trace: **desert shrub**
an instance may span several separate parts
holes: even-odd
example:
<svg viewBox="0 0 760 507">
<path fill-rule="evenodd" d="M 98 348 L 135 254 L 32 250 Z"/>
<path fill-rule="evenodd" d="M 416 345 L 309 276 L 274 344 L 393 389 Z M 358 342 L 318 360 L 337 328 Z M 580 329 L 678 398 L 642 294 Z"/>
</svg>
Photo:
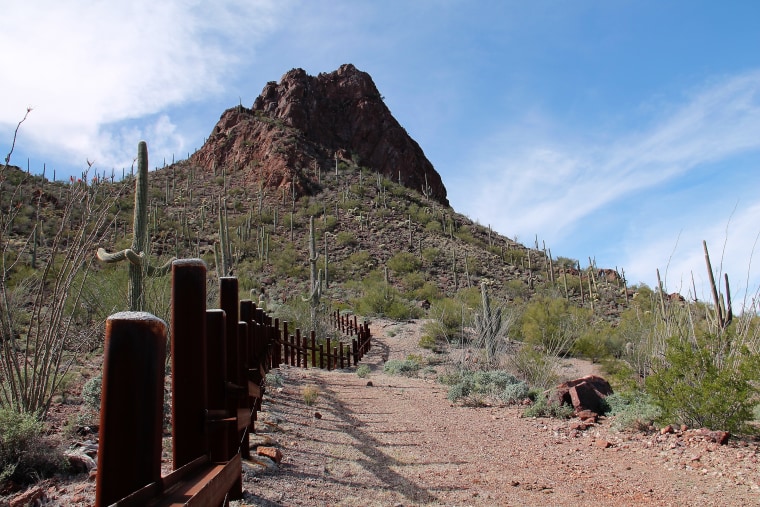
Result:
<svg viewBox="0 0 760 507">
<path fill-rule="evenodd" d="M 271 372 L 266 374 L 266 385 L 270 387 L 275 387 L 275 388 L 283 386 L 283 380 L 282 376 L 276 373 Z"/>
<path fill-rule="evenodd" d="M 441 296 L 441 291 L 439 287 L 434 283 L 429 281 L 425 281 L 421 286 L 411 292 L 412 297 L 417 300 L 422 300 L 433 301 L 439 299 Z"/>
<path fill-rule="evenodd" d="M 387 267 L 397 274 L 405 274 L 414 272 L 420 270 L 421 262 L 419 258 L 413 254 L 408 252 L 398 252 L 387 261 Z"/>
<path fill-rule="evenodd" d="M 643 392 L 631 392 L 623 394 L 619 393 L 614 393 L 606 397 L 603 402 L 606 407 L 606 412 L 608 416 L 614 417 L 612 427 L 618 430 L 630 430 L 639 431 L 646 430 L 660 415 L 660 410 L 653 402 L 652 398 Z"/>
<path fill-rule="evenodd" d="M 440 233 L 442 232 L 442 228 L 441 223 L 436 220 L 431 220 L 426 224 L 425 229 L 428 233 Z"/>
<path fill-rule="evenodd" d="M 341 231 L 336 234 L 336 241 L 338 245 L 345 247 L 350 247 L 355 246 L 358 242 L 354 233 L 350 231 Z"/>
<path fill-rule="evenodd" d="M 528 385 L 520 381 L 511 374 L 503 370 L 478 371 L 462 370 L 455 376 L 451 376 L 446 379 L 451 384 L 447 396 L 450 401 L 464 399 L 467 404 L 479 404 L 483 398 L 499 399 L 509 404 L 528 395 Z M 466 401 L 467 397 L 474 397 L 475 403 Z"/>
<path fill-rule="evenodd" d="M 610 325 L 605 323 L 590 327 L 585 330 L 574 343 L 570 353 L 577 357 L 584 357 L 595 363 L 603 359 L 618 356 L 623 352 L 623 347 L 615 332 Z"/>
<path fill-rule="evenodd" d="M 9 480 L 20 484 L 26 484 L 44 477 L 48 477 L 65 468 L 65 461 L 60 451 L 51 447 L 49 443 L 45 441 L 43 423 L 32 414 L 20 413 L 10 409 L 0 408 L 0 486 Z"/>
<path fill-rule="evenodd" d="M 550 355 L 528 344 L 524 344 L 510 359 L 510 363 L 512 367 L 520 377 L 524 379 L 530 386 L 534 386 L 543 389 L 547 389 L 553 386 L 557 383 L 558 378 L 556 371 L 559 361 L 558 356 Z"/>
<path fill-rule="evenodd" d="M 568 418 L 574 413 L 573 408 L 568 405 L 555 403 L 549 400 L 549 396 L 541 395 L 536 398 L 534 403 L 524 410 L 524 417 L 548 417 L 564 419 Z"/>
<path fill-rule="evenodd" d="M 303 387 L 302 391 L 302 395 L 304 402 L 307 406 L 311 406 L 315 404 L 318 398 L 319 398 L 320 392 L 318 387 L 312 385 L 308 385 Z"/>
<path fill-rule="evenodd" d="M 303 260 L 292 244 L 288 243 L 279 248 L 273 249 L 270 256 L 270 260 L 275 270 L 276 275 L 282 277 L 289 277 L 302 279 L 307 277 L 307 271 L 306 266 Z"/>
<path fill-rule="evenodd" d="M 506 386 L 499 396 L 502 401 L 506 403 L 516 403 L 528 397 L 530 392 L 528 384 L 522 381 L 517 382 Z"/>
<path fill-rule="evenodd" d="M 366 378 L 370 373 L 370 367 L 367 365 L 362 364 L 357 367 L 356 372 L 357 376 L 361 378 Z"/>
<path fill-rule="evenodd" d="M 405 359 L 403 360 L 390 360 L 385 363 L 383 369 L 384 373 L 391 375 L 399 375 L 412 377 L 417 375 L 417 373 L 420 368 L 420 363 L 411 359 Z"/>
<path fill-rule="evenodd" d="M 422 334 L 418 341 L 418 345 L 422 348 L 432 350 L 436 348 L 437 344 L 437 340 L 433 337 L 427 334 Z"/>
<path fill-rule="evenodd" d="M 440 249 L 433 247 L 429 247 L 422 250 L 422 256 L 424 261 L 429 263 L 433 263 L 438 260 L 441 254 Z"/>
<path fill-rule="evenodd" d="M 85 405 L 92 409 L 97 411 L 100 410 L 101 402 L 102 375 L 96 375 L 88 380 L 83 386 L 81 395 Z"/>
<path fill-rule="evenodd" d="M 384 316 L 396 320 L 406 320 L 412 318 L 418 318 L 421 314 L 421 310 L 413 305 L 402 297 L 398 290 L 373 276 L 369 276 L 364 280 L 363 294 L 355 303 L 356 312 L 361 315 L 367 316 L 376 315 Z"/>
<path fill-rule="evenodd" d="M 683 423 L 691 427 L 700 427 L 737 432 L 746 430 L 746 423 L 753 419 L 753 410 L 758 392 L 757 373 L 760 369 L 760 356 L 745 349 L 735 357 L 736 364 L 731 366 L 720 363 L 720 358 L 714 346 L 722 339 L 712 334 L 690 341 L 675 337 L 667 340 L 664 361 L 645 381 L 646 390 L 653 398 L 661 413 L 659 420 L 664 423 Z"/>
<path fill-rule="evenodd" d="M 522 335 L 527 343 L 540 346 L 549 354 L 563 356 L 570 352 L 575 342 L 588 328 L 592 312 L 588 309 L 573 307 L 566 299 L 562 298 L 539 297 L 527 305 L 522 315 Z"/>
<path fill-rule="evenodd" d="M 405 290 L 409 293 L 415 292 L 423 287 L 425 283 L 425 276 L 422 272 L 414 271 L 406 274 L 402 279 L 402 283 Z"/>
</svg>

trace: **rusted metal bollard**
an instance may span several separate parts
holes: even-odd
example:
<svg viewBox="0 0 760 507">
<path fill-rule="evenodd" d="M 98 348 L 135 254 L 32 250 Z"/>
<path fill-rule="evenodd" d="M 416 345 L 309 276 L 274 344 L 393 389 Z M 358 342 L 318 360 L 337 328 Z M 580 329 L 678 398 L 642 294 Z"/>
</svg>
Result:
<svg viewBox="0 0 760 507">
<path fill-rule="evenodd" d="M 161 469 L 164 373 L 166 350 L 166 323 L 147 312 L 122 312 L 110 316 L 106 322 L 99 439 L 98 470 L 96 481 L 96 507 L 109 505 L 153 482 L 160 480 Z"/>
<path fill-rule="evenodd" d="M 171 341 L 172 373 L 172 404 L 173 469 L 177 469 L 208 452 L 208 440 L 205 425 L 205 411 L 207 406 L 206 337 L 206 264 L 200 259 L 175 260 L 172 264 L 172 324 Z"/>
</svg>

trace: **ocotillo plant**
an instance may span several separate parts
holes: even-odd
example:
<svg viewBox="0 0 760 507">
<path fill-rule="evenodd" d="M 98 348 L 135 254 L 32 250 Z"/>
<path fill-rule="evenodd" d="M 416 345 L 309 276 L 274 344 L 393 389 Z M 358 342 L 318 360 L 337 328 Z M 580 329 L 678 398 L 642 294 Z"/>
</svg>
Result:
<svg viewBox="0 0 760 507">
<path fill-rule="evenodd" d="M 475 315 L 475 325 L 478 341 L 485 351 L 486 355 L 486 362 L 489 364 L 494 360 L 497 352 L 499 338 L 501 334 L 502 324 L 502 307 L 492 308 L 490 302 L 488 295 L 486 282 L 481 282 L 482 304 L 481 312 Z"/>
<path fill-rule="evenodd" d="M 166 264 L 158 268 L 150 266 L 146 258 L 146 248 L 148 244 L 147 224 L 148 204 L 147 178 L 148 174 L 148 158 L 147 145 L 146 141 L 139 141 L 138 146 L 138 170 L 135 182 L 135 196 L 133 222 L 133 239 L 131 248 L 115 253 L 109 253 L 103 248 L 98 249 L 97 256 L 100 261 L 108 263 L 129 260 L 129 276 L 130 282 L 128 296 L 130 311 L 143 311 L 145 306 L 144 295 L 144 276 L 164 276 L 171 268 L 171 264 L 174 259 L 170 259 Z"/>
<path fill-rule="evenodd" d="M 715 306 L 715 315 L 714 320 L 721 331 L 726 329 L 733 319 L 730 290 L 728 275 L 724 273 L 725 288 L 726 292 L 727 306 L 722 294 L 719 293 L 714 277 L 706 243 L 703 239 L 703 246 L 706 263 L 713 301 Z"/>
</svg>

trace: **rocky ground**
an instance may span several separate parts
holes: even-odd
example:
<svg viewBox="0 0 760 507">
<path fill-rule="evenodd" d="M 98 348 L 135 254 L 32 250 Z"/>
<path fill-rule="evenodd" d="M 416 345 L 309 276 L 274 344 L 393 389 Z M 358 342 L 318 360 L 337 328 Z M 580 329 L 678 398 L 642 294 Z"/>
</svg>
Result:
<svg viewBox="0 0 760 507">
<path fill-rule="evenodd" d="M 412 352 L 431 358 L 435 369 L 447 368 L 439 356 L 416 347 L 420 323 L 372 322 L 376 345 L 364 361 L 372 369 L 368 377 L 362 379 L 353 371 L 325 371 L 284 367 L 277 371 L 282 380 L 281 387 L 270 387 L 252 443 L 279 449 L 282 455 L 279 465 L 264 456 L 244 465 L 244 497 L 240 506 L 395 506 L 592 505 L 723 506 L 760 504 L 760 446 L 756 440 L 732 438 L 723 446 L 698 430 L 640 433 L 615 432 L 608 418 L 584 428 L 578 419 L 523 418 L 523 408 L 502 406 L 466 407 L 448 402 L 445 387 L 434 380 L 432 371 L 418 378 L 385 375 L 382 370 L 385 359 L 402 359 Z M 38 505 L 90 505 L 94 498 L 94 481 L 83 473 L 75 481 L 52 480 L 39 485 Z M 594 370 L 593 364 L 568 364 L 565 376 L 581 376 Z M 307 387 L 320 393 L 312 406 L 305 402 L 304 391 Z"/>
</svg>

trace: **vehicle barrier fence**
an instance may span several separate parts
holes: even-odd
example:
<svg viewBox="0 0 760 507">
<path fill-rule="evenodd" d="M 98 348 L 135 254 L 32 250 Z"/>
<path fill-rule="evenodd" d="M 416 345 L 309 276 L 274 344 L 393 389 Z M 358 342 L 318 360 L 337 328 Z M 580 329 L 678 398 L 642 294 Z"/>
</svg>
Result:
<svg viewBox="0 0 760 507">
<path fill-rule="evenodd" d="M 282 364 L 307 367 L 309 354 L 312 367 L 343 368 L 356 364 L 371 347 L 369 325 L 336 313 L 330 317 L 334 327 L 352 340 L 348 347 L 341 341 L 335 344 L 328 338 L 318 340 L 312 331 L 308 341 L 297 328 L 294 336 L 289 336 L 287 323 L 273 319 L 249 300 L 238 301 L 238 279 L 233 277 L 220 277 L 219 309 L 206 309 L 206 265 L 201 259 L 185 259 L 172 262 L 171 329 L 160 319 L 146 312 L 122 312 L 110 316 L 106 322 L 95 506 L 117 505 L 123 507 L 185 505 L 207 506 L 222 505 L 242 497 L 242 460 L 250 457 L 249 433 L 255 431 L 255 423 L 265 389 L 266 372 Z M 171 336 L 171 384 L 172 472 L 161 476 L 161 467 L 167 334 Z"/>
</svg>

